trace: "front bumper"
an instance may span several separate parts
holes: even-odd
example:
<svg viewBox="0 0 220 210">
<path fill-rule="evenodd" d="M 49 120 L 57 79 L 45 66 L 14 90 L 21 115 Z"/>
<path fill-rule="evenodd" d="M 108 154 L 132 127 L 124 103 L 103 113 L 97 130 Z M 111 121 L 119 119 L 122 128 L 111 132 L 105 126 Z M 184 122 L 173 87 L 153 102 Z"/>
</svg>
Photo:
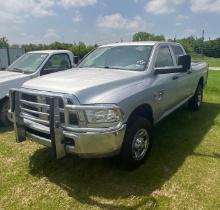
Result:
<svg viewBox="0 0 220 210">
<path fill-rule="evenodd" d="M 123 142 L 126 126 L 121 124 L 115 128 L 109 129 L 97 129 L 99 130 L 94 129 L 94 131 L 81 130 L 81 132 L 76 132 L 68 130 L 65 127 L 61 128 L 55 128 L 56 142 L 54 146 L 53 145 L 51 139 L 41 137 L 36 134 L 29 132 L 29 129 L 25 129 L 25 136 L 30 138 L 31 140 L 48 147 L 55 147 L 56 153 L 63 149 L 65 150 L 64 154 L 75 154 L 81 157 L 95 158 L 98 157 L 106 157 L 113 156 L 119 154 Z M 38 124 L 25 120 L 24 126 L 36 130 L 41 131 L 41 129 L 46 129 Z M 66 145 L 64 139 L 70 139 L 75 143 L 72 145 Z M 58 154 L 55 155 L 59 158 Z M 65 155 L 60 155 L 63 156 Z"/>
<path fill-rule="evenodd" d="M 81 110 L 86 107 L 78 105 L 68 105 L 64 103 L 64 108 L 62 109 L 65 119 L 65 123 L 61 123 L 60 118 L 60 108 L 57 107 L 59 97 L 53 96 L 51 98 L 50 105 L 47 105 L 34 102 L 28 102 L 20 99 L 18 94 L 24 93 L 19 90 L 10 91 L 11 105 L 11 110 L 8 115 L 11 116 L 16 134 L 16 138 L 17 142 L 23 142 L 28 136 L 32 140 L 38 143 L 52 148 L 54 155 L 57 159 L 64 157 L 67 154 L 75 154 L 84 157 L 106 157 L 115 155 L 119 153 L 122 146 L 125 133 L 126 125 L 120 122 L 113 127 L 103 128 L 91 128 L 84 126 L 70 126 L 67 122 L 69 121 L 68 117 L 70 113 L 79 110 L 79 115 Z M 25 115 L 22 112 L 22 103 L 29 103 L 30 106 L 36 105 L 41 110 L 41 104 L 43 107 L 47 106 L 50 110 L 48 114 L 50 116 L 48 121 L 44 119 L 44 120 L 38 118 Z M 30 112 L 38 113 L 46 115 L 41 111 L 34 111 L 29 110 Z M 37 94 L 34 92 L 28 92 L 28 94 Z M 42 96 L 46 94 L 43 92 Z M 79 122 L 83 125 L 82 121 Z M 82 115 L 80 119 L 82 120 Z"/>
</svg>

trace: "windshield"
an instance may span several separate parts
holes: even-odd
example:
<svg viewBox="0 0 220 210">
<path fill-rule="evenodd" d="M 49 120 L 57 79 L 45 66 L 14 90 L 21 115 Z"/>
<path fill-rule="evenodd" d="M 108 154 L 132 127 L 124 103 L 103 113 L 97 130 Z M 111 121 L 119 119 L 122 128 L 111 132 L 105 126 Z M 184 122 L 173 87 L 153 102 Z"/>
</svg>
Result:
<svg viewBox="0 0 220 210">
<path fill-rule="evenodd" d="M 98 48 L 91 53 L 80 63 L 78 67 L 81 68 L 102 68 L 117 69 L 126 70 L 141 71 L 145 69 L 148 63 L 152 49 L 152 46 L 143 45 L 139 45 L 135 46 L 131 45 L 133 46 L 118 46 L 102 47 Z"/>
<path fill-rule="evenodd" d="M 30 74 L 28 73 L 34 73 L 38 68 L 44 61 L 47 58 L 48 54 L 44 53 L 27 53 L 20 58 L 11 65 L 10 65 L 8 69 L 9 71 L 13 71 L 18 72 Z"/>
</svg>

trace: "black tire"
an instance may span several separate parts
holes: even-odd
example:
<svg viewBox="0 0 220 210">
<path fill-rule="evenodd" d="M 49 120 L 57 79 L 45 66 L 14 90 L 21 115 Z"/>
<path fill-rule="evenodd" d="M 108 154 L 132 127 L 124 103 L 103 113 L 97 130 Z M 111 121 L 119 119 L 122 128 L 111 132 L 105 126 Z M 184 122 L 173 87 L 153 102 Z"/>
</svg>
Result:
<svg viewBox="0 0 220 210">
<path fill-rule="evenodd" d="M 0 102 L 0 124 L 4 126 L 4 127 L 8 127 L 11 126 L 11 123 L 8 118 L 8 111 L 10 107 L 9 103 L 9 99 L 4 99 L 4 100 Z"/>
<path fill-rule="evenodd" d="M 136 116 L 129 120 L 130 121 L 127 126 L 123 144 L 122 149 L 120 155 L 120 163 L 123 168 L 131 170 L 134 169 L 144 163 L 148 156 L 151 149 L 151 144 L 152 146 L 151 139 L 151 123 L 145 118 L 137 116 Z M 146 146 L 146 140 L 147 142 L 147 148 L 143 148 L 147 151 L 143 151 L 143 155 L 140 151 L 140 156 L 141 157 L 137 158 L 136 153 L 139 151 L 135 146 L 140 146 L 140 150 L 141 150 L 142 145 L 144 147 Z M 144 138 L 138 142 L 136 141 L 138 140 L 137 135 L 139 135 L 139 132 L 143 132 L 142 131 L 147 135 L 145 140 L 143 140 Z"/>
<path fill-rule="evenodd" d="M 199 84 L 194 95 L 189 101 L 188 103 L 189 107 L 192 111 L 196 111 L 200 110 L 201 104 L 202 106 L 203 96 L 203 88 L 201 84 Z"/>
</svg>

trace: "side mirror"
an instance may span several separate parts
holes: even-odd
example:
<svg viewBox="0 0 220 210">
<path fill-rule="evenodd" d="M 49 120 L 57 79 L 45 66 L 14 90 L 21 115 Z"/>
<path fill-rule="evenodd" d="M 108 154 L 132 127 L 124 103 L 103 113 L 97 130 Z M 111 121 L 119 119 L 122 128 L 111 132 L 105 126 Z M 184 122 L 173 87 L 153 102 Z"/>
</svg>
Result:
<svg viewBox="0 0 220 210">
<path fill-rule="evenodd" d="M 79 60 L 78 56 L 74 56 L 74 64 L 76 64 L 77 65 L 79 61 Z"/>
<path fill-rule="evenodd" d="M 178 66 L 182 66 L 182 70 L 184 70 L 181 72 L 187 72 L 191 67 L 191 56 L 189 55 L 181 55 L 183 56 L 179 56 L 178 59 Z"/>
<path fill-rule="evenodd" d="M 42 69 L 40 74 L 41 76 L 49 74 L 53 72 L 52 69 L 46 68 L 44 69 Z"/>
<path fill-rule="evenodd" d="M 48 67 L 42 69 L 40 74 L 41 76 L 49 74 L 54 73 L 59 71 L 59 69 L 51 68 L 49 67 L 47 68 Z"/>
<path fill-rule="evenodd" d="M 178 67 L 158 67 L 154 69 L 154 74 L 162 74 L 179 73 L 183 73 L 188 71 L 191 67 L 191 56 L 189 55 L 183 55 L 178 57 Z"/>
</svg>

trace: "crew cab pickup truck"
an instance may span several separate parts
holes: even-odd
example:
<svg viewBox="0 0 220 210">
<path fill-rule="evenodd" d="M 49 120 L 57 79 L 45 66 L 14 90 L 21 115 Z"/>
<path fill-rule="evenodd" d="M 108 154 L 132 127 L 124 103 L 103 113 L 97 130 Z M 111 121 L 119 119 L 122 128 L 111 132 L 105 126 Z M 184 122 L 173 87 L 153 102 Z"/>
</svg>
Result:
<svg viewBox="0 0 220 210">
<path fill-rule="evenodd" d="M 27 82 L 19 89 L 15 89 L 10 91 L 11 103 L 11 112 L 13 116 L 17 142 L 22 142 L 28 137 L 41 144 L 51 147 L 56 158 L 61 158 L 70 153 L 76 154 L 82 157 L 102 157 L 118 155 L 123 165 L 136 167 L 145 161 L 151 147 L 151 127 L 182 105 L 187 102 L 192 110 L 199 110 L 202 103 L 203 91 L 207 81 L 208 69 L 207 63 L 191 63 L 191 59 L 180 44 L 164 42 L 134 42 L 130 43 L 119 43 L 106 45 L 99 47 L 82 60 L 76 69 L 44 76 Z"/>
<path fill-rule="evenodd" d="M 7 126 L 9 123 L 8 117 L 7 115 L 9 107 L 9 90 L 12 88 L 19 88 L 25 82 L 33 78 L 43 75 L 72 68 L 73 64 L 73 55 L 70 51 L 58 50 L 52 50 L 48 51 L 39 51 L 29 52 L 25 54 L 18 59 L 8 67 L 7 71 L 0 71 L 0 120 L 3 125 Z"/>
</svg>

